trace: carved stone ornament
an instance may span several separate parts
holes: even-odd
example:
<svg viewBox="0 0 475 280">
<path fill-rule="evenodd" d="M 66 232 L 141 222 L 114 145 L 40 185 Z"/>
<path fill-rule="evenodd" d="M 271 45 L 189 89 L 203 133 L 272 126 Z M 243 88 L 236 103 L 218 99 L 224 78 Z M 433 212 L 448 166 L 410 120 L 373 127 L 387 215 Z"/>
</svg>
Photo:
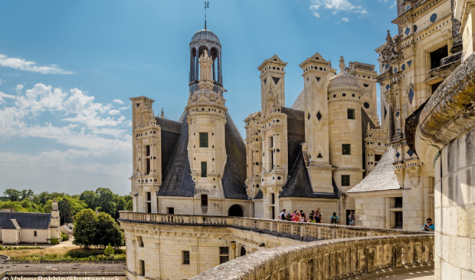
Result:
<svg viewBox="0 0 475 280">
<path fill-rule="evenodd" d="M 400 38 L 399 34 L 398 36 L 397 36 L 393 39 L 390 34 L 390 33 L 389 29 L 388 32 L 386 40 L 386 45 L 385 49 L 381 52 L 382 57 L 384 62 L 388 62 L 398 56 L 398 45 Z"/>
<path fill-rule="evenodd" d="M 417 166 L 411 166 L 406 168 L 406 171 L 409 177 L 409 181 L 410 180 L 414 187 L 418 186 L 420 181 L 421 177 L 419 174 L 419 170 L 420 170 L 419 166 L 415 165 Z"/>
</svg>

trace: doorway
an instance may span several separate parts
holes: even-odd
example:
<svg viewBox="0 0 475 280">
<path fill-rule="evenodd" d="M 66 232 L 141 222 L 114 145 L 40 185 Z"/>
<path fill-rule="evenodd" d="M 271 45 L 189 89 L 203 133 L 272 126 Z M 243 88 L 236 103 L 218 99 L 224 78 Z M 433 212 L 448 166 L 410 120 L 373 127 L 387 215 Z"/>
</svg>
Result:
<svg viewBox="0 0 475 280">
<path fill-rule="evenodd" d="M 246 255 L 246 250 L 244 246 L 242 246 L 241 249 L 240 256 L 242 256 Z"/>
<path fill-rule="evenodd" d="M 243 210 L 240 205 L 233 205 L 229 208 L 228 212 L 228 216 L 235 217 L 243 217 Z"/>
</svg>

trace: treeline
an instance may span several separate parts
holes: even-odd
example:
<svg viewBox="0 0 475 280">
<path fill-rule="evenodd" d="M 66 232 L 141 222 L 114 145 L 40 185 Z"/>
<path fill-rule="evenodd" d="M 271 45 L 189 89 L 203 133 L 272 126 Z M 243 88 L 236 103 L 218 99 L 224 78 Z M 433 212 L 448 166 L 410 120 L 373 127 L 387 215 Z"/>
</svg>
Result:
<svg viewBox="0 0 475 280">
<path fill-rule="evenodd" d="M 113 193 L 110 189 L 104 188 L 99 188 L 95 191 L 90 190 L 82 192 L 80 195 L 70 195 L 65 193 L 51 192 L 42 192 L 36 195 L 31 189 L 25 190 L 6 189 L 0 202 L 0 209 L 12 208 L 17 212 L 32 212 L 47 213 L 51 212 L 52 206 L 52 202 L 55 198 L 58 202 L 58 208 L 60 212 L 61 223 L 72 223 L 76 214 L 85 209 L 90 209 L 94 211 L 104 212 L 110 214 L 113 218 L 117 219 L 119 215 L 118 211 L 123 210 L 132 210 L 132 198 L 128 195 L 121 196 Z"/>
</svg>

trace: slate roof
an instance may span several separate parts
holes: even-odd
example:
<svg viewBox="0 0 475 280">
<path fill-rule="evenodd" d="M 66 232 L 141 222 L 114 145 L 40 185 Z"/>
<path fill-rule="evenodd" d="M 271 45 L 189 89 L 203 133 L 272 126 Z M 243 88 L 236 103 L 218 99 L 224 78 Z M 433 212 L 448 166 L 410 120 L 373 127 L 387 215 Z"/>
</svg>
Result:
<svg viewBox="0 0 475 280">
<path fill-rule="evenodd" d="M 395 173 L 395 168 L 393 164 L 394 160 L 394 156 L 395 150 L 390 146 L 373 170 L 370 173 L 370 174 L 354 187 L 347 192 L 349 193 L 390 190 L 401 189 Z"/>
<path fill-rule="evenodd" d="M 308 172 L 305 163 L 302 152 L 300 151 L 296 160 L 292 168 L 292 170 L 289 174 L 289 178 L 283 188 L 283 193 L 278 197 L 293 197 L 316 198 L 339 198 L 338 194 L 339 190 L 334 181 L 333 183 L 334 193 L 314 193 L 311 184 Z"/>
<path fill-rule="evenodd" d="M 168 143 L 162 137 L 162 153 L 167 144 L 170 150 L 174 147 L 165 171 L 163 176 L 164 180 L 162 185 L 157 193 L 157 196 L 172 196 L 193 197 L 195 190 L 195 184 L 192 178 L 187 149 L 188 143 L 188 124 L 186 121 L 186 111 L 180 119 L 184 121 L 180 123 L 181 130 L 179 136 L 172 139 L 176 144 Z M 248 197 L 245 189 L 246 171 L 246 159 L 245 144 L 239 132 L 229 114 L 226 113 L 227 122 L 225 126 L 225 144 L 227 156 L 227 161 L 222 180 L 225 198 L 232 199 L 247 199 Z"/>
<path fill-rule="evenodd" d="M 51 219 L 51 213 L 35 213 L 13 212 L 0 212 L 0 229 L 17 229 L 12 221 L 12 219 L 16 220 L 20 228 L 25 229 L 48 229 Z"/>
<path fill-rule="evenodd" d="M 429 99 L 427 99 L 421 106 L 413 112 L 410 116 L 406 118 L 405 123 L 405 136 L 408 147 L 417 155 L 417 153 L 415 147 L 415 134 L 418 123 L 419 123 L 420 115 L 422 111 L 426 105 Z"/>
<path fill-rule="evenodd" d="M 167 174 L 167 167 L 170 162 L 178 142 L 178 140 L 181 134 L 181 123 L 174 121 L 158 117 L 156 117 L 157 124 L 161 126 L 161 146 L 162 168 L 162 178 L 165 178 Z"/>
<path fill-rule="evenodd" d="M 195 186 L 191 176 L 191 170 L 188 158 L 188 153 L 187 149 L 188 141 L 188 123 L 184 121 L 180 123 L 181 129 L 181 133 L 177 140 L 177 142 L 169 161 L 166 170 L 163 174 L 164 179 L 162 185 L 157 193 L 157 196 L 179 196 L 190 197 L 194 196 Z M 162 145 L 169 145 L 163 138 L 162 140 Z M 186 119 L 185 115 L 182 119 Z"/>
<path fill-rule="evenodd" d="M 228 112 L 226 112 L 226 116 L 227 122 L 225 126 L 225 144 L 227 156 L 227 160 L 222 180 L 222 184 L 224 189 L 224 194 L 225 198 L 236 199 L 247 199 L 248 197 L 245 189 L 246 171 L 246 149 L 245 144 L 237 128 Z"/>
</svg>

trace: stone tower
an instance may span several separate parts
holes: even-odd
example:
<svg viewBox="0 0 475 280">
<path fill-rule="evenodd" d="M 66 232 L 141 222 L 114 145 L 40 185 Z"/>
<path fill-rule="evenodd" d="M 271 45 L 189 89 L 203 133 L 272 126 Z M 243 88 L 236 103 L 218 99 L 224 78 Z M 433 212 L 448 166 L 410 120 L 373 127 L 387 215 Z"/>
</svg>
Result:
<svg viewBox="0 0 475 280">
<path fill-rule="evenodd" d="M 328 89 L 330 141 L 330 154 L 331 162 L 335 169 L 333 172 L 333 178 L 343 194 L 358 183 L 363 179 L 362 159 L 363 161 L 362 116 L 362 103 L 361 99 L 364 92 L 360 86 L 357 78 L 347 72 L 344 59 L 341 56 L 340 63 L 340 72 L 329 80 Z M 354 205 L 348 202 L 346 209 L 354 209 Z M 341 206 L 344 210 L 344 205 Z"/>
<path fill-rule="evenodd" d="M 379 119 L 377 111 L 377 105 L 376 78 L 378 74 L 375 70 L 375 65 L 368 64 L 359 62 L 349 62 L 348 72 L 357 78 L 363 91 L 361 102 L 363 106 L 363 109 L 377 127 L 379 127 Z"/>
<path fill-rule="evenodd" d="M 329 111 L 327 100 L 327 85 L 328 79 L 334 75 L 335 71 L 328 62 L 318 52 L 299 65 L 303 69 L 305 105 L 304 111 L 305 123 L 305 142 L 303 145 L 303 149 L 307 162 L 307 166 L 313 190 L 315 192 L 333 193 L 332 178 L 332 168 L 329 147 L 329 115 L 331 111 Z"/>
<path fill-rule="evenodd" d="M 153 100 L 143 96 L 129 99 L 132 101 L 132 117 L 133 139 L 133 173 L 131 177 L 132 193 L 135 193 L 134 198 L 134 211 L 150 213 L 157 213 L 157 203 L 156 194 L 162 182 L 161 149 L 161 127 L 157 124 L 152 107 Z"/>
<path fill-rule="evenodd" d="M 60 225 L 60 217 L 59 212 L 58 203 L 55 198 L 52 203 L 51 218 L 50 228 L 51 227 L 59 227 Z"/>
<path fill-rule="evenodd" d="M 221 92 L 213 90 L 216 85 L 213 79 L 213 57 L 209 56 L 207 50 L 204 50 L 199 59 L 200 71 L 200 77 L 197 90 L 190 93 L 187 105 L 185 109 L 188 115 L 187 120 L 189 127 L 188 153 L 192 177 L 195 184 L 195 195 L 201 195 L 202 200 L 207 202 L 208 197 L 215 199 L 224 198 L 222 180 L 227 158 L 225 144 L 225 129 L 227 108 L 225 106 L 225 100 Z"/>
<path fill-rule="evenodd" d="M 260 77 L 261 81 L 261 100 L 262 112 L 264 116 L 268 113 L 272 111 L 271 106 L 273 105 L 268 103 L 269 97 L 269 92 L 272 92 L 275 102 L 281 106 L 285 106 L 285 78 L 284 80 L 285 73 L 284 68 L 287 64 L 280 59 L 277 55 L 275 55 L 269 59 L 267 59 L 257 68 L 261 73 Z"/>
<path fill-rule="evenodd" d="M 211 31 L 206 29 L 202 29 L 194 34 L 189 45 L 190 49 L 190 54 L 189 89 L 193 94 L 198 88 L 198 84 L 200 80 L 201 73 L 200 68 L 199 61 L 205 50 L 206 50 L 211 61 L 211 77 L 210 81 L 213 85 L 213 90 L 219 93 L 223 93 L 223 79 L 222 75 L 221 50 L 222 47 L 219 39 L 217 35 Z"/>
</svg>

